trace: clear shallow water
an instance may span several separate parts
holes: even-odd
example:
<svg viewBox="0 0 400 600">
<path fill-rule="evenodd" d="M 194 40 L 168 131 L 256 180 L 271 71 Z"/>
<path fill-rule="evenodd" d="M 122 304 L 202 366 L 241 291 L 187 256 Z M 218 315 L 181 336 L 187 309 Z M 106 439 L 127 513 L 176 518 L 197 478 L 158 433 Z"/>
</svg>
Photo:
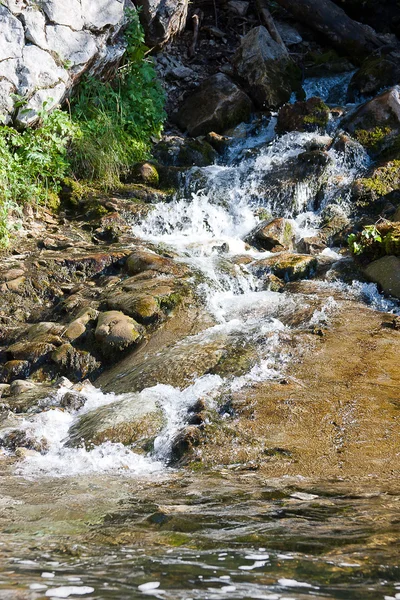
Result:
<svg viewBox="0 0 400 600">
<path fill-rule="evenodd" d="M 251 473 L 236 474 L 228 471 L 213 477 L 172 478 L 169 483 L 157 483 L 152 489 L 139 479 L 139 490 L 129 484 L 125 498 L 106 517 L 101 525 L 87 523 L 85 528 L 76 524 L 74 537 L 67 531 L 33 539 L 22 533 L 14 534 L 12 546 L 6 532 L 0 544 L 0 598 L 3 589 L 26 591 L 30 598 L 61 597 L 69 591 L 71 597 L 77 597 L 88 589 L 87 598 L 103 599 L 152 597 L 184 600 L 222 598 L 277 599 L 329 598 L 354 600 L 396 597 L 400 590 L 400 572 L 396 550 L 400 535 L 397 517 L 400 495 L 383 484 L 308 481 L 293 478 L 286 482 L 262 481 Z M 48 509 L 56 530 L 60 516 L 54 506 Z M 92 487 L 104 492 L 107 481 L 92 481 Z M 45 518 L 43 512 L 38 519 L 39 526 L 43 527 Z M 89 495 L 90 484 L 84 495 Z"/>
<path fill-rule="evenodd" d="M 274 140 L 274 118 L 232 147 L 220 165 L 192 170 L 179 197 L 169 205 L 159 204 L 146 220 L 134 226 L 133 234 L 174 250 L 181 260 L 202 275 L 197 291 L 216 324 L 180 343 L 173 350 L 177 355 L 216 342 L 227 345 L 250 341 L 257 349 L 258 363 L 242 376 L 225 377 L 206 373 L 182 390 L 162 382 L 134 395 L 144 402 L 154 401 L 163 408 L 167 423 L 154 443 L 154 451 L 146 456 L 109 441 L 91 450 L 66 447 L 70 428 L 83 414 L 114 402 L 129 400 L 130 394 L 114 395 L 87 387 L 85 407 L 71 414 L 48 404 L 40 414 L 12 418 L 37 439 L 47 438 L 49 452 L 14 463 L 12 475 L 6 470 L 0 495 L 0 598 L 80 597 L 103 599 L 152 597 L 184 600 L 229 598 L 274 600 L 316 598 L 355 600 L 394 597 L 400 593 L 398 558 L 400 493 L 392 483 L 307 481 L 301 478 L 265 482 L 252 472 L 253 465 L 233 464 L 206 475 L 200 473 L 188 476 L 166 466 L 173 437 L 186 422 L 188 408 L 198 399 L 206 398 L 211 407 L 220 392 L 238 392 L 257 382 L 281 378 L 291 357 L 280 336 L 291 329 L 294 314 L 297 328 L 324 325 L 340 310 L 340 294 L 348 294 L 378 310 L 397 312 L 397 305 L 378 294 L 375 286 L 355 282 L 351 285 L 329 280 L 320 283 L 321 295 L 269 292 L 250 267 L 234 262 L 239 254 L 254 262 L 271 254 L 249 249 L 242 239 L 267 214 L 290 218 L 298 238 L 317 232 L 325 206 L 332 204 L 347 213 L 350 183 L 368 166 L 368 158 L 360 146 L 347 156 L 330 147 L 327 153 L 330 161 L 322 189 L 312 180 L 290 186 L 279 195 L 271 182 L 276 171 L 311 147 L 316 134 L 288 134 Z M 307 83 L 308 96 L 326 91 L 343 80 Z M 324 252 L 334 260 L 341 259 L 334 249 Z"/>
</svg>

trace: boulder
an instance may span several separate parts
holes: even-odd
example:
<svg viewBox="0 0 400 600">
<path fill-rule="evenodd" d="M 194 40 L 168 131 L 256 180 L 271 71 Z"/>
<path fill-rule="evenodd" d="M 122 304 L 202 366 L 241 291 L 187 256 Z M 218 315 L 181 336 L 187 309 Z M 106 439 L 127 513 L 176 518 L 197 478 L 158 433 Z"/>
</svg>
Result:
<svg viewBox="0 0 400 600">
<path fill-rule="evenodd" d="M 273 40 L 265 27 L 259 26 L 252 29 L 247 35 L 242 38 L 240 46 L 233 59 L 236 75 L 243 83 L 250 96 L 259 109 L 271 109 L 276 108 L 289 101 L 293 91 L 300 89 L 301 77 L 301 72 L 295 65 L 286 49 Z"/>
<path fill-rule="evenodd" d="M 159 255 L 152 251 L 144 248 L 136 248 L 127 259 L 126 266 L 127 270 L 130 275 L 134 275 L 148 271 L 155 271 L 159 273 L 182 275 L 187 271 L 184 265 L 179 265 L 172 260 Z"/>
<path fill-rule="evenodd" d="M 288 250 L 293 249 L 294 238 L 295 238 L 292 224 L 287 220 L 283 218 L 275 218 L 277 219 L 263 221 L 247 236 L 245 241 L 254 246 L 260 249 L 269 251 L 277 248 L 281 250 Z"/>
<path fill-rule="evenodd" d="M 162 410 L 153 398 L 146 398 L 145 402 L 139 394 L 130 394 L 128 397 L 110 404 L 91 411 L 81 417 L 70 429 L 68 445 L 74 447 L 83 445 L 90 447 L 109 441 L 114 443 L 118 443 L 148 450 L 151 443 L 163 427 L 165 419 Z"/>
<path fill-rule="evenodd" d="M 0 117 L 7 122 L 11 121 L 16 113 L 15 121 L 19 125 L 32 125 L 38 118 L 38 113 L 46 102 L 46 110 L 50 110 L 65 99 L 79 80 L 78 76 L 84 72 L 100 74 L 105 73 L 122 58 L 126 46 L 117 35 L 125 24 L 125 7 L 131 6 L 130 0 L 98 0 L 94 3 L 90 0 L 72 0 L 66 3 L 61 0 L 44 0 L 38 3 L 26 2 L 16 3 L 12 0 L 4 0 L 0 7 Z M 20 110 L 16 112 L 18 96 L 24 96 L 26 103 Z"/>
<path fill-rule="evenodd" d="M 57 368 L 57 373 L 60 375 L 64 375 L 74 381 L 79 381 L 90 375 L 97 372 L 100 366 L 100 364 L 89 352 L 76 349 L 70 343 L 65 343 L 51 353 L 51 360 Z"/>
<path fill-rule="evenodd" d="M 185 27 L 187 19 L 189 0 L 135 0 L 136 5 L 142 7 L 140 18 L 146 34 L 146 42 L 149 47 L 159 47 L 165 45 L 169 40 L 183 31 Z"/>
<path fill-rule="evenodd" d="M 217 158 L 217 154 L 213 147 L 206 141 L 199 139 L 186 138 L 178 136 L 165 136 L 162 141 L 155 146 L 153 153 L 154 156 L 162 165 L 170 167 L 190 167 L 194 166 L 203 167 L 214 163 Z M 163 176 L 160 170 L 160 178 Z"/>
<path fill-rule="evenodd" d="M 267 275 L 271 273 L 277 277 L 287 282 L 299 279 L 309 278 L 315 274 L 318 265 L 317 260 L 314 256 L 298 254 L 292 254 L 284 251 L 284 253 L 254 262 L 250 267 L 258 276 Z"/>
<path fill-rule="evenodd" d="M 396 86 L 362 105 L 345 118 L 342 122 L 342 127 L 360 142 L 369 152 L 375 158 L 383 154 L 389 158 L 392 154 L 397 155 L 399 148 L 398 137 L 400 134 L 400 86 Z"/>
<path fill-rule="evenodd" d="M 128 348 L 142 339 L 143 329 L 135 320 L 119 311 L 108 311 L 100 313 L 95 333 L 95 338 L 103 354 L 107 355 L 111 355 L 116 352 L 120 352 Z"/>
<path fill-rule="evenodd" d="M 285 104 L 280 110 L 278 115 L 277 130 L 279 133 L 293 131 L 315 131 L 321 128 L 324 129 L 328 122 L 330 114 L 329 107 L 319 98 L 313 97 L 304 102 L 297 102 L 293 104 Z"/>
<path fill-rule="evenodd" d="M 347 102 L 354 102 L 363 97 L 370 97 L 378 94 L 380 90 L 393 86 L 400 83 L 400 55 L 398 51 L 394 51 L 387 53 L 381 53 L 377 56 L 373 55 L 367 58 L 363 63 L 360 68 L 353 76 L 350 82 L 347 93 Z"/>
<path fill-rule="evenodd" d="M 0 366 L 0 383 L 10 383 L 19 378 L 24 377 L 28 377 L 30 370 L 30 363 L 25 360 L 11 360 Z"/>
<path fill-rule="evenodd" d="M 368 279 L 378 285 L 384 293 L 400 299 L 400 258 L 393 256 L 386 256 L 370 263 L 366 268 L 364 272 Z"/>
<path fill-rule="evenodd" d="M 192 136 L 204 135 L 212 131 L 220 133 L 229 128 L 249 119 L 252 105 L 248 96 L 224 74 L 219 73 L 205 80 L 196 91 L 186 99 L 176 116 L 177 123 L 182 130 L 187 132 Z"/>
</svg>

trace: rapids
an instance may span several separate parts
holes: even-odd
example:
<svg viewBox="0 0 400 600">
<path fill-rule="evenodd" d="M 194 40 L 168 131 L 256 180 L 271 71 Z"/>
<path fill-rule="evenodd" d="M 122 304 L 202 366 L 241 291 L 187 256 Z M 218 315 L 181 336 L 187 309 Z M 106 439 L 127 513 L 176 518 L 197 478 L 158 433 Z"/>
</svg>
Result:
<svg viewBox="0 0 400 600">
<path fill-rule="evenodd" d="M 394 552 L 384 542 L 392 524 L 393 545 L 400 539 L 395 507 L 400 501 L 399 490 L 386 487 L 381 498 L 375 486 L 364 492 L 362 484 L 309 481 L 301 476 L 264 480 L 245 468 L 240 460 L 216 474 L 182 474 L 170 465 L 172 442 L 188 421 L 188 410 L 200 400 L 205 401 L 209 409 L 220 410 L 220 397 L 237 396 L 267 382 L 283 382 L 293 354 L 289 338 L 294 332 L 326 327 L 341 310 L 343 297 L 376 311 L 399 312 L 396 303 L 382 297 L 373 284 L 346 282 L 329 275 L 344 258 L 337 247 L 324 250 L 320 258 L 328 265 L 327 276 L 317 281 L 313 293 L 298 289 L 281 292 L 266 290 L 263 277 L 252 265 L 272 254 L 258 251 L 245 243 L 244 238 L 265 217 L 287 217 L 293 226 L 297 241 L 318 232 L 327 210 L 349 215 L 351 183 L 367 169 L 370 160 L 361 145 L 354 144 L 351 151 L 340 151 L 334 143 L 326 153 L 327 161 L 323 173 L 282 184 L 283 173 L 304 153 L 324 145 L 340 131 L 340 119 L 330 122 L 326 133 L 293 133 L 275 136 L 276 117 L 250 124 L 217 165 L 190 169 L 176 198 L 170 204 L 160 203 L 145 218 L 132 223 L 132 235 L 167 250 L 196 273 L 195 290 L 209 317 L 210 325 L 176 343 L 169 358 L 174 365 L 213 343 L 222 348 L 251 346 L 256 357 L 247 371 L 236 374 L 201 373 L 181 388 L 162 380 L 139 391 L 105 392 L 89 384 L 82 389 L 87 403 L 72 414 L 44 402 L 42 412 L 12 416 L 9 426 L 22 429 L 38 440 L 47 439 L 47 453 L 26 456 L 5 473 L 1 500 L 12 516 L 8 526 L 4 510 L 0 522 L 5 533 L 0 543 L 0 598 L 61 598 L 81 596 L 99 599 L 138 598 L 144 595 L 172 599 L 231 599 L 300 600 L 307 597 L 355 599 L 400 598 L 400 575 Z M 103 406 L 121 406 L 130 400 L 161 407 L 166 422 L 147 455 L 108 441 L 90 449 L 68 445 L 71 428 L 85 415 Z M 341 77 L 306 82 L 307 95 L 318 93 L 328 100 L 332 88 L 348 83 L 351 73 Z M 228 410 L 220 416 L 229 420 Z M 378 553 L 380 534 L 383 546 Z M 118 376 L 123 383 L 126 372 Z M 374 519 L 382 524 L 380 531 Z"/>
</svg>

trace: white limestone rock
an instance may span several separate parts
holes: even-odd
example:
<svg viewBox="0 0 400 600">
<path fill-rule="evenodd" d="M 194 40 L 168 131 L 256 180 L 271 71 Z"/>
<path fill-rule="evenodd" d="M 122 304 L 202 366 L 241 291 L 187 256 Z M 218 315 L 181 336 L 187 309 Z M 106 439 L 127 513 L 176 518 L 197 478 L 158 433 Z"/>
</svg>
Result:
<svg viewBox="0 0 400 600">
<path fill-rule="evenodd" d="M 47 40 L 50 48 L 59 56 L 62 61 L 68 62 L 71 67 L 88 64 L 98 51 L 93 35 L 86 31 L 74 31 L 70 28 L 62 25 L 46 26 Z"/>
<path fill-rule="evenodd" d="M 62 81 L 65 82 L 68 80 L 68 74 L 66 70 L 58 66 L 53 57 L 47 52 L 33 45 L 26 45 L 23 51 L 22 64 L 19 76 L 19 82 L 18 93 L 21 95 L 28 95 L 30 91 L 37 89 L 42 89 L 51 88 Z"/>
<path fill-rule="evenodd" d="M 16 89 L 19 85 L 19 77 L 18 72 L 20 68 L 21 61 L 17 58 L 13 58 L 1 62 L 1 77 L 7 80 L 13 84 Z"/>
<path fill-rule="evenodd" d="M 5 124 L 9 123 L 11 119 L 10 114 L 13 110 L 14 103 L 12 97 L 12 95 L 16 90 L 13 84 L 9 81 L 4 79 L 0 81 L 0 123 L 4 122 Z"/>
<path fill-rule="evenodd" d="M 46 24 L 46 20 L 43 12 L 36 8 L 32 7 L 28 7 L 24 12 L 25 34 L 26 40 L 43 49 L 47 49 L 48 45 L 45 30 Z"/>
<path fill-rule="evenodd" d="M 67 88 L 65 82 L 61 82 L 51 88 L 38 90 L 27 103 L 24 107 L 19 110 L 16 120 L 18 125 L 28 126 L 34 123 L 37 119 L 38 112 L 43 108 L 44 103 L 46 103 L 46 109 L 49 111 L 56 107 L 66 95 Z"/>
<path fill-rule="evenodd" d="M 85 28 L 92 30 L 100 30 L 107 26 L 115 26 L 124 19 L 124 2 L 121 0 L 98 0 L 94 3 L 93 0 L 81 0 L 82 14 Z"/>
<path fill-rule="evenodd" d="M 25 0 L 2 0 L 1 4 L 2 4 L 8 8 L 13 14 L 17 15 L 21 14 L 26 7 L 27 1 Z"/>
<path fill-rule="evenodd" d="M 67 26 L 77 31 L 82 30 L 84 23 L 82 12 L 81 2 L 78 0 L 70 0 L 66 1 L 62 0 L 42 0 L 41 5 L 49 20 L 56 24 Z M 93 5 L 97 5 L 97 2 L 93 1 Z"/>
<path fill-rule="evenodd" d="M 0 61 L 12 58 L 17 58 L 21 56 L 24 43 L 24 30 L 21 22 L 4 6 L 0 6 Z"/>
</svg>

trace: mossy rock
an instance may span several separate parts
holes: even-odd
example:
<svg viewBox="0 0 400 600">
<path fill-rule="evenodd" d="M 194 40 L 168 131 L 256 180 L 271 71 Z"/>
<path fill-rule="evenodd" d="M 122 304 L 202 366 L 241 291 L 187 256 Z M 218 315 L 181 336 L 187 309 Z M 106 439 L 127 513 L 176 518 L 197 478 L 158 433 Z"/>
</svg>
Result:
<svg viewBox="0 0 400 600">
<path fill-rule="evenodd" d="M 157 188 L 159 185 L 159 176 L 158 171 L 155 165 L 149 162 L 140 162 L 133 165 L 127 178 L 127 182 L 135 182 L 150 186 Z"/>
<path fill-rule="evenodd" d="M 287 104 L 281 108 L 278 115 L 277 130 L 280 133 L 291 131 L 314 131 L 326 128 L 330 115 L 330 111 L 327 105 L 319 98 L 314 97 L 304 102 L 297 102 L 293 104 Z"/>
<path fill-rule="evenodd" d="M 400 189 L 400 160 L 394 160 L 376 168 L 371 172 L 369 177 L 366 177 L 356 180 L 353 186 L 353 196 L 358 203 L 366 205 L 377 201 L 392 192 Z"/>
<path fill-rule="evenodd" d="M 382 89 L 398 84 L 400 80 L 400 67 L 398 59 L 389 54 L 385 55 L 377 56 L 372 55 L 365 60 L 358 71 L 354 74 L 350 82 L 347 94 L 347 100 L 350 102 L 355 102 L 361 97 L 368 97 L 376 94 Z"/>
</svg>

